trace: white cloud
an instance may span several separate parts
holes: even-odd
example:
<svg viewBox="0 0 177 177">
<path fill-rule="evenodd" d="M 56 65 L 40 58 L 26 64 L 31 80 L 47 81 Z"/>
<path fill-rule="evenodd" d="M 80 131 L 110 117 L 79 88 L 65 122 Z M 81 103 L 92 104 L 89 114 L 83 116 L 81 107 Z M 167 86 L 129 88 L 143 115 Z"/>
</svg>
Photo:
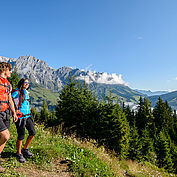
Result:
<svg viewBox="0 0 177 177">
<path fill-rule="evenodd" d="M 176 91 L 177 89 L 169 89 L 166 91 L 171 92 Z"/>
<path fill-rule="evenodd" d="M 88 71 L 87 70 L 86 75 L 82 75 L 82 74 L 77 78 L 81 80 L 85 80 L 85 82 L 89 84 L 92 82 L 107 84 L 119 84 L 126 85 L 127 87 L 128 83 L 125 82 L 122 78 L 122 74 L 116 75 L 118 74 L 112 73 L 114 74 L 109 74 L 105 72 L 104 73 L 100 73 L 95 71 L 94 72 L 90 71 Z"/>
</svg>

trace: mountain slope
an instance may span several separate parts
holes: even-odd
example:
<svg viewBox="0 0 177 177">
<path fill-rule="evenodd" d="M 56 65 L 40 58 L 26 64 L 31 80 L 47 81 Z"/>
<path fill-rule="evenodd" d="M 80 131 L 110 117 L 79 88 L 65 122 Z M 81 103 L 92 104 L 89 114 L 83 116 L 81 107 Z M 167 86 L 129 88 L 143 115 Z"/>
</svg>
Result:
<svg viewBox="0 0 177 177">
<path fill-rule="evenodd" d="M 50 68 L 47 63 L 43 61 L 32 56 L 22 56 L 17 59 L 13 58 L 0 57 L 0 61 L 10 62 L 14 66 L 16 66 L 18 74 L 22 77 L 26 77 L 30 79 L 34 83 L 41 85 L 45 88 L 55 92 L 54 97 L 49 95 L 49 101 L 47 98 L 49 105 L 51 102 L 56 103 L 56 92 L 59 92 L 69 80 L 70 76 L 75 76 L 76 79 L 83 80 L 89 85 L 90 89 L 94 90 L 96 94 L 99 98 L 103 98 L 111 92 L 113 96 L 118 96 L 120 102 L 132 102 L 137 103 L 137 101 L 142 94 L 131 89 L 127 85 L 122 79 L 121 75 L 112 74 L 96 72 L 86 71 L 77 69 L 73 69 L 65 66 L 58 69 Z M 37 106 L 39 102 L 46 98 L 46 92 L 44 95 L 41 91 L 43 90 L 40 86 L 34 85 L 31 87 L 32 93 L 31 93 L 34 98 L 34 104 Z M 36 90 L 32 88 L 33 86 Z"/>
<path fill-rule="evenodd" d="M 157 91 L 153 92 L 149 90 L 140 90 L 136 89 L 134 90 L 145 95 L 149 96 L 153 96 L 158 95 L 166 94 L 169 92 L 167 91 Z"/>
<path fill-rule="evenodd" d="M 103 84 L 93 83 L 88 86 L 92 89 L 90 90 L 95 90 L 95 94 L 99 97 L 99 99 L 105 98 L 107 96 L 111 93 L 112 96 L 118 97 L 118 99 L 120 103 L 125 102 L 130 102 L 137 103 L 140 97 L 140 96 L 144 96 L 144 95 L 135 91 L 131 89 L 127 86 L 120 84 Z"/>
<path fill-rule="evenodd" d="M 45 100 L 48 106 L 48 108 L 52 111 L 54 110 L 57 103 L 58 95 L 59 97 L 59 92 L 50 90 L 45 88 L 42 86 L 36 83 L 30 83 L 30 90 L 29 88 L 30 93 L 31 103 L 33 107 L 40 108 L 42 106 L 43 102 L 43 100 Z"/>
<path fill-rule="evenodd" d="M 11 137 L 7 142 L 2 154 L 3 161 L 1 164 L 6 170 L 5 174 L 1 173 L 1 177 L 10 176 L 17 176 L 21 177 L 24 176 L 28 177 L 49 176 L 69 177 L 70 176 L 106 176 L 115 177 L 132 176 L 136 177 L 145 176 L 160 176 L 164 177 L 169 176 L 177 176 L 174 174 L 169 174 L 160 169 L 154 165 L 144 162 L 138 163 L 134 161 L 128 160 L 121 160 L 116 156 L 107 152 L 104 148 L 96 145 L 95 142 L 81 141 L 75 138 L 58 135 L 53 134 L 37 124 L 35 125 L 36 131 L 36 135 L 29 148 L 34 155 L 32 158 L 28 159 L 26 163 L 20 163 L 16 160 L 15 155 L 16 151 L 15 147 L 16 139 L 16 129 L 15 124 L 11 124 L 10 131 Z"/>
<path fill-rule="evenodd" d="M 177 91 L 173 91 L 175 92 L 171 92 L 166 94 L 160 95 L 160 96 L 164 102 L 165 101 L 167 100 L 169 104 L 172 108 L 172 109 L 176 109 L 177 111 Z M 159 96 L 153 96 L 149 97 L 149 98 L 151 102 L 152 107 L 154 107 L 156 102 L 158 101 Z"/>
</svg>

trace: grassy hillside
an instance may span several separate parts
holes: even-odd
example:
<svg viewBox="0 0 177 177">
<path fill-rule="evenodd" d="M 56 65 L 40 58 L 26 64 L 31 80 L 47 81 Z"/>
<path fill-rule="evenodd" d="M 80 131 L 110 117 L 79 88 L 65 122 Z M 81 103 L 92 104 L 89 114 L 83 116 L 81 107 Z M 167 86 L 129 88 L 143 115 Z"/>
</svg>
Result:
<svg viewBox="0 0 177 177">
<path fill-rule="evenodd" d="M 99 99 L 103 99 L 111 93 L 112 95 L 118 98 L 120 103 L 126 102 L 130 102 L 137 103 L 140 97 L 140 96 L 144 96 L 144 95 L 129 88 L 129 87 L 119 84 L 112 85 L 108 84 L 101 84 L 93 83 L 89 85 L 89 87 L 95 94 Z M 59 94 L 58 92 L 47 89 L 40 85 L 35 83 L 31 83 L 30 86 L 30 88 L 31 102 L 34 107 L 36 107 L 40 108 L 42 106 L 42 102 L 44 99 L 47 103 L 50 110 L 54 110 Z"/>
<path fill-rule="evenodd" d="M 131 89 L 127 86 L 120 84 L 103 84 L 93 83 L 89 85 L 89 88 L 95 92 L 95 95 L 99 97 L 99 99 L 105 98 L 105 97 L 111 93 L 113 97 L 114 96 L 117 96 L 119 100 L 120 103 L 125 102 L 132 102 L 137 103 L 140 97 L 140 96 L 144 96 L 144 95 Z"/>
<path fill-rule="evenodd" d="M 35 83 L 31 83 L 30 86 L 30 90 L 31 102 L 34 107 L 36 107 L 40 108 L 42 106 L 42 102 L 44 99 L 47 103 L 50 110 L 53 110 L 57 102 L 57 97 L 58 99 L 59 93 L 57 92 L 55 92 L 51 90 L 49 90 L 40 85 Z"/>
<path fill-rule="evenodd" d="M 160 95 L 160 96 L 164 102 L 165 101 L 167 100 L 169 105 L 173 108 L 171 109 L 176 109 L 177 111 L 177 91 L 173 91 L 175 92 L 171 92 L 166 94 Z M 151 102 L 152 107 L 154 107 L 156 103 L 158 100 L 159 96 L 153 96 L 149 97 L 149 98 Z"/>
<path fill-rule="evenodd" d="M 34 140 L 31 145 L 30 149 L 35 155 L 24 164 L 18 162 L 15 157 L 16 150 L 15 149 L 16 135 L 17 137 L 15 126 L 14 124 L 11 124 L 10 132 L 11 134 L 11 138 L 7 143 L 5 148 L 2 154 L 4 161 L 1 165 L 7 169 L 5 174 L 1 174 L 1 176 L 25 176 L 29 177 L 34 176 L 93 176 L 115 176 L 119 177 L 124 176 L 140 177 L 147 176 L 174 176 L 176 175 L 166 173 L 161 169 L 148 163 L 136 163 L 135 161 L 123 160 L 121 161 L 115 156 L 110 152 L 108 153 L 102 146 L 97 148 L 94 141 L 81 141 L 73 137 L 69 137 L 58 135 L 52 135 L 49 130 L 44 130 L 43 126 L 36 125 L 36 131 L 37 133 Z"/>
</svg>

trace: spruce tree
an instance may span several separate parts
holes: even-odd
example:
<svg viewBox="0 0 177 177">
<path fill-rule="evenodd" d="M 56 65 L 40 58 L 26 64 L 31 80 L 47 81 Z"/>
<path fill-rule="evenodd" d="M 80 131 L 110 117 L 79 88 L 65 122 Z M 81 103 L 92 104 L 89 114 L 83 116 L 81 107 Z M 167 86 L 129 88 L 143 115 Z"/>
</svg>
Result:
<svg viewBox="0 0 177 177">
<path fill-rule="evenodd" d="M 17 69 L 18 68 L 14 67 L 14 71 L 12 73 L 10 78 L 8 78 L 8 79 L 11 84 L 13 89 L 16 89 L 18 85 L 18 83 L 20 80 L 20 78 L 17 73 Z"/>
<path fill-rule="evenodd" d="M 33 118 L 37 123 L 40 119 L 40 113 L 37 112 L 36 108 L 31 107 L 33 108 L 31 108 L 31 113 L 33 117 Z"/>
<path fill-rule="evenodd" d="M 141 140 L 142 147 L 141 152 L 142 152 L 142 156 L 144 160 L 153 162 L 155 164 L 156 159 L 156 155 L 154 151 L 153 140 L 150 136 L 150 131 L 148 126 L 143 130 Z"/>
<path fill-rule="evenodd" d="M 99 114 L 98 110 L 99 104 L 97 100 L 93 95 L 86 85 L 85 83 L 79 82 L 75 80 L 73 79 L 75 78 L 70 78 L 70 82 L 66 85 L 59 96 L 59 97 L 56 109 L 56 115 L 58 124 L 64 123 L 64 129 L 69 133 L 76 132 L 78 135 L 88 137 L 97 138 L 98 134 L 97 130 L 99 127 Z"/>
<path fill-rule="evenodd" d="M 109 121 L 109 136 L 107 140 L 108 144 L 109 142 L 109 147 L 110 147 L 117 152 L 120 158 L 126 158 L 128 154 L 129 146 L 130 128 L 127 120 L 125 115 L 120 107 L 118 103 L 114 105 L 112 110 L 111 115 L 109 115 L 110 120 Z"/>
<path fill-rule="evenodd" d="M 44 123 L 47 123 L 49 118 L 50 113 L 49 115 L 49 113 L 47 104 L 45 100 L 43 100 L 43 104 L 41 109 L 40 112 L 40 121 Z"/>
<path fill-rule="evenodd" d="M 165 121 L 164 114 L 165 110 L 165 106 L 161 98 L 159 97 L 158 101 L 155 106 L 153 112 L 154 120 L 156 129 L 158 132 L 159 134 L 159 132 L 165 124 L 164 125 Z"/>
<path fill-rule="evenodd" d="M 140 135 L 145 127 L 146 123 L 145 111 L 144 106 L 144 102 L 142 98 L 143 97 L 140 97 L 139 102 L 138 109 L 135 116 L 135 124 L 138 129 L 138 132 Z"/>
<path fill-rule="evenodd" d="M 135 119 L 133 109 L 132 112 L 129 105 L 126 107 L 124 107 L 123 112 L 124 112 L 128 122 L 130 123 L 128 124 L 132 127 L 134 125 Z"/>
<path fill-rule="evenodd" d="M 142 149 L 142 145 L 140 137 L 138 131 L 137 126 L 136 128 L 135 123 L 133 127 L 131 127 L 130 134 L 130 143 L 129 154 L 129 158 L 133 160 L 141 160 L 142 158 L 142 152 L 141 154 Z"/>
<path fill-rule="evenodd" d="M 170 147 L 170 143 L 164 130 L 162 129 L 159 133 L 159 135 L 157 141 L 157 145 L 156 149 L 158 162 L 159 167 L 164 168 L 170 172 L 173 172 L 174 170 L 173 168 L 174 164 L 172 160 L 172 156 Z"/>
</svg>

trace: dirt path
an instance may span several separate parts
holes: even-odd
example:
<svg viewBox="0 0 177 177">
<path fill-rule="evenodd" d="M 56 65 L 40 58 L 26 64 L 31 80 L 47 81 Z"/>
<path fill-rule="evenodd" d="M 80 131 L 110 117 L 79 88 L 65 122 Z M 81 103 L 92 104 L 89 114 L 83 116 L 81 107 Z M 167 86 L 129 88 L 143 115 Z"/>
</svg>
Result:
<svg viewBox="0 0 177 177">
<path fill-rule="evenodd" d="M 51 171 L 43 169 L 42 170 L 37 168 L 33 165 L 26 167 L 20 167 L 16 169 L 13 170 L 17 172 L 17 173 L 25 175 L 27 177 L 73 177 L 73 175 L 70 171 L 69 173 L 69 165 L 70 163 L 64 160 L 59 160 L 59 159 L 54 161 L 54 166 Z"/>
</svg>

